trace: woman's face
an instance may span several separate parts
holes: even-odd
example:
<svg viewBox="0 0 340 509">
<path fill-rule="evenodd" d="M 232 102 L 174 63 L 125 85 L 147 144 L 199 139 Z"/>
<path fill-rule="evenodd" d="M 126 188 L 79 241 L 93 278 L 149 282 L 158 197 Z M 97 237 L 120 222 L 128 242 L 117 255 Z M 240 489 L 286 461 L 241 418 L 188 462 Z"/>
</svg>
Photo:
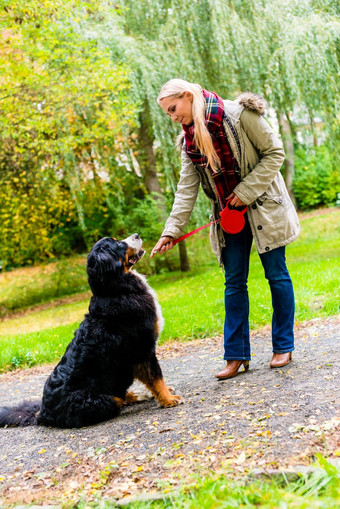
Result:
<svg viewBox="0 0 340 509">
<path fill-rule="evenodd" d="M 183 96 L 179 98 L 169 97 L 164 98 L 160 101 L 160 105 L 165 112 L 173 121 L 178 122 L 182 124 L 189 125 L 193 122 L 192 111 L 192 104 L 193 96 L 191 92 L 184 92 Z"/>
</svg>

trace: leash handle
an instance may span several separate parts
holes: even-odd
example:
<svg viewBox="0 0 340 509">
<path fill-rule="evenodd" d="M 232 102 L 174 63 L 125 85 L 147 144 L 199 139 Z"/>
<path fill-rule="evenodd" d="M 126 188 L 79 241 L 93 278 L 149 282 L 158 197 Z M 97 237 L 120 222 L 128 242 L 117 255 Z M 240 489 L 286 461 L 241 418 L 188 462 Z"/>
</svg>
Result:
<svg viewBox="0 0 340 509">
<path fill-rule="evenodd" d="M 211 225 L 220 221 L 222 219 L 218 219 L 216 220 L 211 222 L 196 229 L 184 235 L 173 241 L 173 245 L 175 245 L 180 242 L 196 233 L 205 228 Z"/>
</svg>

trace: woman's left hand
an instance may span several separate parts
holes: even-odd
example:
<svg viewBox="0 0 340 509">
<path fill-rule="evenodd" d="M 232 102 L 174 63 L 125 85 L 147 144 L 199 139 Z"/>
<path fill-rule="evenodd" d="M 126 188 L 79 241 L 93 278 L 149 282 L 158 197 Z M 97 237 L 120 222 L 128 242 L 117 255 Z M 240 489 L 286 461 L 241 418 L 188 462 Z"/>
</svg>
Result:
<svg viewBox="0 0 340 509">
<path fill-rule="evenodd" d="M 231 199 L 230 205 L 237 207 L 245 206 L 246 204 L 241 201 L 237 196 L 235 193 L 231 193 L 227 198 L 227 200 Z"/>
</svg>

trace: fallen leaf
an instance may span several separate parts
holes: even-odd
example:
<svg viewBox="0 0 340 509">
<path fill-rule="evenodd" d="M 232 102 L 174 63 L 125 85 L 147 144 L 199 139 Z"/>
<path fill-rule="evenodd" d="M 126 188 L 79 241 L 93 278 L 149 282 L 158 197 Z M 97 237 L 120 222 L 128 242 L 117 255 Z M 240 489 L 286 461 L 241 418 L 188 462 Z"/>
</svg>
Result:
<svg viewBox="0 0 340 509">
<path fill-rule="evenodd" d="M 243 450 L 236 460 L 237 465 L 238 464 L 241 464 L 245 462 L 246 458 L 245 452 Z"/>
</svg>

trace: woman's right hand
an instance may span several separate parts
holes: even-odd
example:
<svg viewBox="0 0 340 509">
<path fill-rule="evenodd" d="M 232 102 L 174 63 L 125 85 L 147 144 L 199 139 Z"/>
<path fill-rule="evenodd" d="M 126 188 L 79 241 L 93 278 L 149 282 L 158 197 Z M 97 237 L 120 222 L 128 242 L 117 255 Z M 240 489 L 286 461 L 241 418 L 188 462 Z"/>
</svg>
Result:
<svg viewBox="0 0 340 509">
<path fill-rule="evenodd" d="M 161 254 L 165 253 L 174 247 L 173 240 L 175 240 L 171 237 L 166 236 L 162 237 L 161 237 L 154 247 L 151 253 L 150 258 L 154 256 L 157 251 Z"/>
</svg>

